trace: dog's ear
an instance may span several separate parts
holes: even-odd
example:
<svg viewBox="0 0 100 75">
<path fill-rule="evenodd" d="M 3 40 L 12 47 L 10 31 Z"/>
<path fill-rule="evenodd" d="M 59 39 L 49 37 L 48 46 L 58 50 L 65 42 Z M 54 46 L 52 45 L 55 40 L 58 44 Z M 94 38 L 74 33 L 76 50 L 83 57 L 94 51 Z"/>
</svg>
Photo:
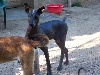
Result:
<svg viewBox="0 0 100 75">
<path fill-rule="evenodd" d="M 29 13 L 30 7 L 28 4 L 29 3 L 24 3 L 24 8 L 26 13 Z"/>
<path fill-rule="evenodd" d="M 39 15 L 42 14 L 45 8 L 43 5 L 42 7 L 40 7 L 37 11 L 37 12 Z"/>
</svg>

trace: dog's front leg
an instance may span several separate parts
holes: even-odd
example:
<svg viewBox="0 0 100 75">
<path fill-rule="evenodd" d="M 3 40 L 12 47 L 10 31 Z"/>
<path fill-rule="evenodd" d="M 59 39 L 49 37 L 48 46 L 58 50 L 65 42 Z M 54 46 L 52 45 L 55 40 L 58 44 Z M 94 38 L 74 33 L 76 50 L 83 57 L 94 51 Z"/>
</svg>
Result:
<svg viewBox="0 0 100 75">
<path fill-rule="evenodd" d="M 20 61 L 22 66 L 23 72 L 24 70 L 24 75 L 33 75 L 33 71 L 32 73 L 33 69 L 33 66 L 34 62 L 33 64 L 34 56 L 34 51 L 32 50 L 28 52 L 27 51 L 22 53 L 20 53 Z"/>
<path fill-rule="evenodd" d="M 43 51 L 46 59 L 47 67 L 47 75 L 52 75 L 51 66 L 49 58 L 48 47 L 41 47 L 40 49 Z"/>
</svg>

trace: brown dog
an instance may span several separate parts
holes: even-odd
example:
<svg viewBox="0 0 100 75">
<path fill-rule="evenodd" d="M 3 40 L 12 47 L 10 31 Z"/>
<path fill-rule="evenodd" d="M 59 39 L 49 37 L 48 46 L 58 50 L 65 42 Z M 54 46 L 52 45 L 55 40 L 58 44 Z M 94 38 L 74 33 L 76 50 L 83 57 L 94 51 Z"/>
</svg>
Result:
<svg viewBox="0 0 100 75">
<path fill-rule="evenodd" d="M 0 37 L 0 63 L 2 63 L 14 60 L 14 58 L 18 56 L 20 59 L 20 63 L 21 61 L 22 68 L 24 72 L 24 75 L 33 75 L 32 68 L 32 67 L 34 63 L 33 64 L 34 56 L 34 52 L 33 48 L 36 47 L 42 47 L 48 44 L 49 41 L 47 36 L 42 34 L 36 34 L 35 36 L 27 37 L 29 38 L 25 37 L 15 36 L 10 36 Z"/>
</svg>

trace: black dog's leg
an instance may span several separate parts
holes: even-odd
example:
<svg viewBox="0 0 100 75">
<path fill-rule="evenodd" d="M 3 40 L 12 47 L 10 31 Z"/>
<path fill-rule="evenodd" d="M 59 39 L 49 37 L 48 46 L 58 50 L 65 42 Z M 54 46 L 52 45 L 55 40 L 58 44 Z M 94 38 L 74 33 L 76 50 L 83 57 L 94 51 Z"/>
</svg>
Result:
<svg viewBox="0 0 100 75">
<path fill-rule="evenodd" d="M 58 45 L 61 50 L 61 55 L 59 65 L 57 69 L 58 71 L 62 70 L 62 66 L 64 55 L 65 53 L 66 56 L 66 62 L 68 59 L 67 51 L 65 52 L 65 40 L 63 38 L 59 39 L 60 38 L 55 38 L 55 41 L 57 45 Z"/>
<path fill-rule="evenodd" d="M 65 50 L 64 54 L 65 52 L 66 62 L 65 60 L 64 65 L 68 65 L 68 61 L 69 63 L 68 58 L 68 50 L 65 46 L 65 48 L 64 52 Z"/>
<path fill-rule="evenodd" d="M 44 53 L 46 59 L 47 67 L 47 75 L 52 75 L 51 67 L 49 58 L 48 47 L 40 47 L 40 48 Z"/>
<path fill-rule="evenodd" d="M 62 66 L 64 55 L 64 49 L 61 49 L 61 55 L 59 65 L 57 69 L 57 71 L 61 71 L 62 70 Z"/>
</svg>

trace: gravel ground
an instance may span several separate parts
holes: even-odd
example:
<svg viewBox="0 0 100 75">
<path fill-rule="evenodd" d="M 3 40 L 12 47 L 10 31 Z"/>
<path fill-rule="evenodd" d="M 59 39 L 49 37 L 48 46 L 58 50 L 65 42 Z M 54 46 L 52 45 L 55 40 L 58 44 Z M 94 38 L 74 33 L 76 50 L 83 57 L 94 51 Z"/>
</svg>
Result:
<svg viewBox="0 0 100 75">
<path fill-rule="evenodd" d="M 67 25 L 68 23 L 69 30 L 68 28 L 68 33 L 66 39 L 66 46 L 69 50 L 69 63 L 67 66 L 63 65 L 63 67 L 62 71 L 58 72 L 56 69 L 58 65 L 60 57 L 60 50 L 56 44 L 55 43 L 52 39 L 48 45 L 49 49 L 50 58 L 52 69 L 53 75 L 77 75 L 78 71 L 80 68 L 84 68 L 85 69 L 81 70 L 81 75 L 100 75 L 100 55 L 100 7 L 100 3 L 97 3 L 97 4 L 89 6 L 88 7 L 88 8 L 79 7 L 67 8 L 63 8 L 63 10 L 61 14 L 56 14 L 48 13 L 46 12 L 41 15 L 40 19 L 40 23 L 42 23 L 50 20 L 57 19 L 62 20 L 64 16 L 66 16 L 68 17 L 66 21 Z M 27 18 L 26 14 L 25 13 L 24 18 L 21 19 L 21 18 L 10 20 L 8 18 L 7 23 L 7 29 L 2 29 L 3 23 L 2 19 L 1 17 L 0 25 L 2 25 L 0 29 L 0 36 L 7 36 L 11 35 L 18 36 L 24 36 L 25 34 L 26 29 L 28 25 Z M 13 62 L 9 62 L 1 64 L 0 65 L 0 75 L 22 75 L 22 71 L 21 66 L 17 61 L 11 61 Z M 40 55 L 39 62 L 40 60 L 40 65 L 41 75 L 46 75 L 46 67 L 45 58 L 42 51 L 39 51 Z M 19 14 L 23 14 L 24 13 L 19 13 Z M 18 8 L 13 8 L 16 9 Z M 10 10 L 9 8 L 8 11 Z M 23 12 L 23 10 L 21 11 Z M 10 17 L 12 17 L 11 15 Z"/>
</svg>

